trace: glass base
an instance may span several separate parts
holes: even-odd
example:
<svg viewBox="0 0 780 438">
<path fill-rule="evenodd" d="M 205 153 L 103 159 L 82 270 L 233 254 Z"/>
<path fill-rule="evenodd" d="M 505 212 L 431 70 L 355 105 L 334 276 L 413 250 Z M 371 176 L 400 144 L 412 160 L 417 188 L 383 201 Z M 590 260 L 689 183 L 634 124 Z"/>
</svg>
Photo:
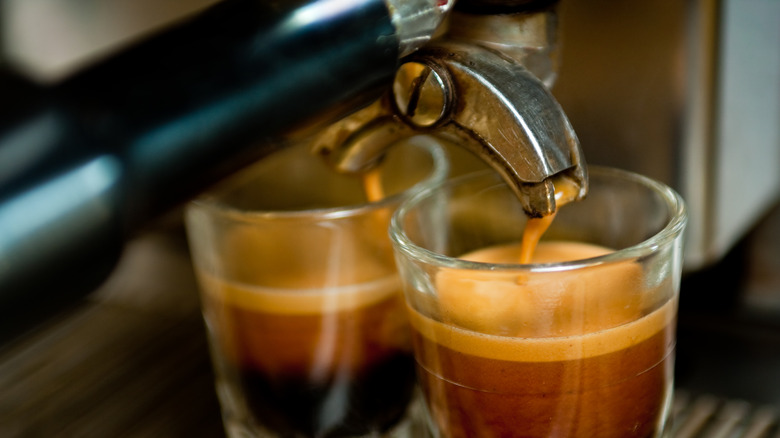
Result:
<svg viewBox="0 0 780 438">
<path fill-rule="evenodd" d="M 222 409 L 222 417 L 227 438 L 277 438 L 281 436 L 256 423 L 252 418 L 230 394 L 230 390 L 224 385 L 217 384 L 217 391 Z M 342 438 L 422 438 L 431 436 L 426 421 L 425 407 L 422 393 L 419 388 L 415 388 L 410 404 L 401 420 L 391 429 L 385 432 L 374 431 L 360 436 L 346 436 Z"/>
</svg>

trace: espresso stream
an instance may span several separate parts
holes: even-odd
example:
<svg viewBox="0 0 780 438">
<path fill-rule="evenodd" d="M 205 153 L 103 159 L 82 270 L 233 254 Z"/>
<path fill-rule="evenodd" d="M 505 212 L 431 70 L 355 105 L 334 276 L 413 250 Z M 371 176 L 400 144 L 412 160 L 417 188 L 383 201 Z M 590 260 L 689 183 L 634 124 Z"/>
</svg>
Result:
<svg viewBox="0 0 780 438">
<path fill-rule="evenodd" d="M 552 223 L 557 213 L 558 209 L 575 200 L 579 193 L 579 186 L 572 180 L 564 176 L 560 176 L 555 179 L 554 185 L 555 191 L 556 211 L 549 215 L 539 218 L 528 218 L 522 238 L 520 255 L 517 261 L 522 264 L 527 264 L 532 263 L 535 250 L 542 236 Z M 507 261 L 503 261 L 502 263 L 507 263 Z"/>
</svg>

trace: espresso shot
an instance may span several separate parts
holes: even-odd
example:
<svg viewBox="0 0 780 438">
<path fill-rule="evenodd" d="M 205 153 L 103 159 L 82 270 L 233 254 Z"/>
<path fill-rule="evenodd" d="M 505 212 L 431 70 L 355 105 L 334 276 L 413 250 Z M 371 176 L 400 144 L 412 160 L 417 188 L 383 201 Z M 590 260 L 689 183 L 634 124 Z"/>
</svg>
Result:
<svg viewBox="0 0 780 438">
<path fill-rule="evenodd" d="M 416 420 L 411 411 L 417 387 L 410 327 L 387 228 L 393 211 L 409 194 L 443 180 L 448 170 L 443 150 L 431 139 L 414 138 L 393 148 L 378 167 L 364 175 L 338 175 L 305 144 L 280 151 L 189 206 L 187 213 L 187 230 L 200 287 L 203 313 L 208 335 L 227 437 L 409 437 Z"/>
<path fill-rule="evenodd" d="M 520 278 L 509 275 L 492 277 L 489 291 L 471 283 L 473 277 L 460 270 L 441 271 L 437 277 L 440 309 L 457 327 L 442 324 L 411 310 L 422 387 L 444 436 L 511 436 L 521 430 L 527 436 L 655 437 L 669 395 L 673 369 L 675 300 L 670 300 L 648 315 L 641 315 L 640 294 L 631 292 L 636 286 L 641 269 L 632 262 L 609 266 L 593 267 L 581 272 L 548 274 L 543 279 L 528 273 Z M 533 262 L 560 262 L 601 256 L 611 252 L 605 248 L 568 242 L 550 242 L 539 245 Z M 521 253 L 518 245 L 494 247 L 461 256 L 463 260 L 509 264 Z M 579 314 L 577 309 L 589 309 L 587 314 Z M 453 400 L 460 408 L 450 409 Z"/>
<path fill-rule="evenodd" d="M 641 176 L 613 169 L 591 167 L 588 198 L 560 207 L 538 243 L 534 241 L 531 259 L 524 259 L 527 254 L 527 215 L 507 185 L 491 172 L 468 175 L 410 198 L 394 216 L 390 231 L 402 275 L 420 384 L 424 393 L 431 436 L 451 438 L 482 436 L 520 437 L 633 438 L 668 438 L 676 339 L 675 331 L 682 260 L 682 234 L 686 219 L 684 203 L 673 190 Z"/>
<path fill-rule="evenodd" d="M 393 275 L 371 283 L 338 287 L 323 293 L 314 289 L 288 290 L 251 288 L 221 283 L 202 276 L 201 283 L 205 286 L 204 313 L 221 328 L 216 330 L 222 350 L 218 357 L 226 374 L 235 377 L 231 392 L 243 394 L 250 414 L 266 427 L 282 436 L 355 436 L 390 430 L 403 416 L 410 401 L 415 380 L 414 362 L 411 351 L 408 326 L 397 277 Z"/>
</svg>

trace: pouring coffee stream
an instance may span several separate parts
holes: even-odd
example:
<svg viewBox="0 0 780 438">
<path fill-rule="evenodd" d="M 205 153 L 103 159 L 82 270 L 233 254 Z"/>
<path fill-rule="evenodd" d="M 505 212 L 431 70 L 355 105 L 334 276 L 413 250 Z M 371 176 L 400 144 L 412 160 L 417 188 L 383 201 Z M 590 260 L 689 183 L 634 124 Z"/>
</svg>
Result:
<svg viewBox="0 0 780 438">
<path fill-rule="evenodd" d="M 557 211 L 540 218 L 529 218 L 524 229 L 521 243 L 519 264 L 528 264 L 532 262 L 535 249 L 542 236 L 552 223 L 557 213 Z M 576 182 L 564 176 L 559 176 L 554 178 L 553 185 L 555 189 L 556 208 L 578 199 L 579 187 Z"/>
</svg>

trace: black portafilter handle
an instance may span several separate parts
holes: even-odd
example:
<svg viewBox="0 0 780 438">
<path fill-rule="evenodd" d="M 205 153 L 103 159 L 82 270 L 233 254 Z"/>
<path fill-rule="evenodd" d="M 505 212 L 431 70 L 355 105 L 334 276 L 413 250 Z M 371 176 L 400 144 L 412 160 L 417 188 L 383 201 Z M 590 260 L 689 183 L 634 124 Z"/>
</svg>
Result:
<svg viewBox="0 0 780 438">
<path fill-rule="evenodd" d="M 374 101 L 391 82 L 398 63 L 399 43 L 384 0 L 342 0 L 335 9 L 333 1 L 269 2 L 265 0 L 226 0 L 186 21 L 54 86 L 39 86 L 8 72 L 0 73 L 0 298 L 0 342 L 4 342 L 97 287 L 112 271 L 125 240 L 150 220 L 185 201 L 219 179 L 271 152 L 279 145 L 274 140 L 291 129 L 340 115 Z"/>
</svg>

